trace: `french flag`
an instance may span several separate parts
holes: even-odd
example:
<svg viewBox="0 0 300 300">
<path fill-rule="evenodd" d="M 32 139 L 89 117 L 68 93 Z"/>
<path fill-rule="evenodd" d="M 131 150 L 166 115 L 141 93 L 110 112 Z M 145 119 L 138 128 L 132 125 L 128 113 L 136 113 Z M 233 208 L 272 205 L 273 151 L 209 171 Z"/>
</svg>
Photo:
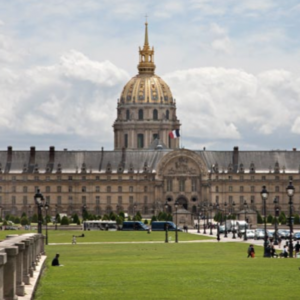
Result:
<svg viewBox="0 0 300 300">
<path fill-rule="evenodd" d="M 179 137 L 180 137 L 179 129 L 176 129 L 170 132 L 169 133 L 170 138 L 175 139 Z"/>
</svg>

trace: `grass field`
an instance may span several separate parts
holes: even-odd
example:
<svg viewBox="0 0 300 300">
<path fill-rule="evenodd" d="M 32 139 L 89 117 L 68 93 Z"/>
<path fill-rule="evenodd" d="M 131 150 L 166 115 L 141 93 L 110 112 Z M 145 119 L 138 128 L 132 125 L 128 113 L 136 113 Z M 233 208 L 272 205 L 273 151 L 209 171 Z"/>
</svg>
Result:
<svg viewBox="0 0 300 300">
<path fill-rule="evenodd" d="M 35 300 L 106 299 L 194 299 L 299 299 L 300 287 L 300 259 L 268 259 L 262 257 L 262 248 L 256 246 L 256 259 L 246 259 L 247 244 L 239 243 L 207 243 L 203 242 L 195 243 L 130 243 L 116 244 L 112 242 L 126 241 L 145 242 L 146 238 L 160 241 L 164 239 L 164 232 L 147 234 L 143 232 L 83 232 L 87 235 L 82 240 L 78 238 L 78 245 L 71 245 L 72 231 L 50 231 L 49 236 L 49 241 L 55 243 L 70 243 L 66 245 L 47 245 L 46 250 L 48 256 L 46 268 L 40 282 L 36 295 Z M 56 252 L 60 253 L 60 262 L 64 267 L 51 267 L 51 261 Z M 189 234 L 180 233 L 179 241 L 198 239 L 200 237 Z M 95 242 L 110 242 L 106 244 L 89 244 Z"/>
</svg>

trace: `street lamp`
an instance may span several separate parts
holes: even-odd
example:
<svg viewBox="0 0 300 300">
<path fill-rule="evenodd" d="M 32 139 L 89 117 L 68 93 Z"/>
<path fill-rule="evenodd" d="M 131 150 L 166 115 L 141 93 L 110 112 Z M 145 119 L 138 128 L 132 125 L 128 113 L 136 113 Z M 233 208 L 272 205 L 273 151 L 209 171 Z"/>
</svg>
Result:
<svg viewBox="0 0 300 300">
<path fill-rule="evenodd" d="M 206 205 L 204 202 L 203 207 L 203 234 L 206 234 L 206 226 L 205 222 L 206 218 Z"/>
<path fill-rule="evenodd" d="M 86 204 L 83 204 L 82 209 L 82 219 L 84 230 L 85 232 L 86 228 L 86 223 L 84 222 L 85 218 L 86 208 L 87 210 Z"/>
<path fill-rule="evenodd" d="M 133 206 L 133 219 L 135 217 L 135 213 L 137 205 L 135 203 Z"/>
<path fill-rule="evenodd" d="M 176 214 L 176 225 L 175 238 L 175 242 L 178 243 L 178 231 L 177 218 L 177 214 L 178 214 L 177 210 L 178 206 L 178 202 L 176 200 L 175 204 Z"/>
<path fill-rule="evenodd" d="M 212 216 L 213 204 L 211 203 L 209 204 L 210 218 L 211 219 L 210 226 L 210 235 L 213 235 L 212 230 Z"/>
<path fill-rule="evenodd" d="M 232 232 L 233 232 L 233 234 L 232 238 L 235 239 L 236 239 L 236 224 L 235 226 L 236 222 L 235 220 L 234 220 Z M 232 204 L 232 208 L 234 213 L 235 202 L 233 200 Z"/>
<path fill-rule="evenodd" d="M 290 181 L 288 186 L 286 189 L 287 194 L 289 197 L 289 225 L 290 229 L 289 240 L 289 257 L 292 258 L 293 256 L 293 251 L 292 234 L 293 230 L 292 215 L 292 206 L 293 204 L 292 199 L 295 190 L 293 184 L 292 186 L 292 181 Z"/>
<path fill-rule="evenodd" d="M 201 208 L 199 204 L 198 206 L 197 209 L 198 207 L 197 213 L 198 211 L 197 215 L 198 219 L 197 218 L 198 222 L 197 229 L 197 233 L 200 233 L 200 208 Z"/>
<path fill-rule="evenodd" d="M 41 234 L 42 234 L 42 210 L 44 198 L 42 194 L 41 194 L 39 189 L 37 189 L 37 191 L 34 197 L 34 199 L 38 209 L 38 233 Z"/>
<path fill-rule="evenodd" d="M 46 245 L 48 245 L 48 229 L 47 222 L 48 224 L 47 220 L 48 214 L 49 205 L 46 203 L 45 202 L 44 209 L 45 207 L 45 211 L 46 217 L 45 215 L 46 229 Z"/>
<path fill-rule="evenodd" d="M 218 219 L 217 222 L 217 240 L 220 241 L 220 234 L 219 227 L 220 225 Z M 218 214 L 219 203 L 216 203 L 215 206 L 217 212 L 217 216 Z"/>
<path fill-rule="evenodd" d="M 226 216 L 227 212 L 226 210 L 227 206 L 227 202 L 225 201 L 224 205 L 225 215 L 225 232 L 224 237 L 227 238 L 227 229 L 226 222 L 227 214 Z"/>
<path fill-rule="evenodd" d="M 247 223 L 246 225 L 247 221 L 247 215 L 246 217 L 247 210 L 248 204 L 247 206 L 247 202 L 245 199 L 244 203 L 244 207 L 245 219 L 245 229 L 244 240 L 247 241 Z"/>
<path fill-rule="evenodd" d="M 267 253 L 267 238 L 266 221 L 266 201 L 268 197 L 269 192 L 267 191 L 266 186 L 263 186 L 263 188 L 261 192 L 261 197 L 263 201 L 264 207 L 264 234 L 265 232 L 264 239 L 264 257 L 269 257 L 269 255 Z"/>
<path fill-rule="evenodd" d="M 56 206 L 55 213 L 55 230 L 57 230 L 57 225 L 58 221 L 57 217 L 58 213 L 58 206 L 56 203 L 55 208 Z"/>
<path fill-rule="evenodd" d="M 278 200 L 277 197 L 275 197 L 273 202 L 275 207 L 275 220 L 274 227 L 275 225 L 274 240 L 274 245 L 278 245 L 278 231 L 277 222 L 277 218 L 279 215 L 279 209 L 277 205 L 278 204 Z"/>
<path fill-rule="evenodd" d="M 165 243 L 168 243 L 168 224 L 169 223 L 165 222 Z M 165 209 L 167 214 L 168 208 L 168 204 L 166 201 L 165 205 Z"/>
</svg>

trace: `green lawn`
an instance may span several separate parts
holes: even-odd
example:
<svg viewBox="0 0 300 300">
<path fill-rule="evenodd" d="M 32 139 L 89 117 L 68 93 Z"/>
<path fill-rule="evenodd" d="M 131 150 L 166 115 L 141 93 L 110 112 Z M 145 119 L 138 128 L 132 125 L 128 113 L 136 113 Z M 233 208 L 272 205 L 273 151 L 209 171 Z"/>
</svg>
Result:
<svg viewBox="0 0 300 300">
<path fill-rule="evenodd" d="M 68 241 L 69 245 L 47 245 L 46 250 L 48 256 L 47 265 L 36 293 L 36 300 L 102 299 L 109 300 L 144 299 L 242 299 L 299 299 L 300 287 L 300 259 L 268 259 L 262 257 L 262 248 L 257 246 L 255 259 L 246 259 L 247 245 L 242 243 L 163 243 L 85 244 L 78 238 L 78 245 L 71 245 L 72 231 L 50 231 L 49 238 L 50 242 Z M 81 240 L 92 242 L 105 241 L 124 241 L 128 239 L 136 241 L 145 241 L 145 237 L 161 240 L 164 236 L 163 232 L 147 234 L 143 232 L 92 232 L 84 232 L 87 236 Z M 64 267 L 50 267 L 51 261 L 56 253 L 60 253 L 60 262 Z M 189 234 L 180 233 L 180 240 L 191 238 L 200 238 Z"/>
</svg>

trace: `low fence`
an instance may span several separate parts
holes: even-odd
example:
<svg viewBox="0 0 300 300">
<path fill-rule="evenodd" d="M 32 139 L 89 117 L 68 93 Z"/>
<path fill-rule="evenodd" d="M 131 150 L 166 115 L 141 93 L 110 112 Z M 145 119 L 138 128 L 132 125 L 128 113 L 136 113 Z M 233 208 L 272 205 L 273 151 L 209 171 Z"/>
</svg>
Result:
<svg viewBox="0 0 300 300">
<path fill-rule="evenodd" d="M 18 235 L 8 235 L 6 239 L 0 242 L 0 300 L 14 300 L 18 298 L 17 296 L 25 296 L 25 285 L 30 285 L 30 278 L 33 277 L 34 272 L 44 252 L 44 238 L 43 234 L 29 233 L 28 234 Z"/>
</svg>

